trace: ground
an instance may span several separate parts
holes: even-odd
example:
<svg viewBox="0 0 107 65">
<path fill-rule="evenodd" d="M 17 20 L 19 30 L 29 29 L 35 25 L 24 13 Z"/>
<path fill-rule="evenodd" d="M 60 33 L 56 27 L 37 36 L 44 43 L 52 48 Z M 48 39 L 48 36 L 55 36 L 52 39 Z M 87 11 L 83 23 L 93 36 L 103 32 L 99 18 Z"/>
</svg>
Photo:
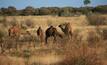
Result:
<svg viewBox="0 0 107 65">
<path fill-rule="evenodd" d="M 11 24 L 15 22 L 16 23 L 20 25 L 22 24 L 25 25 L 27 20 L 28 21 L 30 21 L 26 24 L 31 24 L 32 26 L 30 27 L 26 27 L 29 29 L 26 29 L 31 31 L 32 35 L 34 35 L 36 40 L 29 43 L 30 42 L 17 42 L 23 45 L 20 46 L 20 45 L 16 48 L 10 48 L 5 50 L 5 52 L 0 54 L 0 59 L 4 59 L 0 61 L 0 65 L 106 65 L 107 63 L 107 50 L 107 40 L 103 40 L 103 37 L 99 38 L 99 36 L 97 36 L 94 38 L 93 38 L 88 42 L 87 43 L 87 38 L 84 42 L 84 37 L 85 39 L 87 35 L 87 33 L 83 31 L 90 30 L 95 30 L 95 35 L 96 33 L 96 29 L 97 29 L 95 25 L 90 25 L 88 20 L 86 16 L 84 15 L 82 15 L 78 17 L 65 17 L 47 16 L 5 16 L 7 17 L 0 16 L 0 29 L 6 34 L 3 36 L 7 37 L 8 33 L 7 33 L 8 28 L 12 25 Z M 75 37 L 72 38 L 72 40 L 70 40 L 65 36 L 63 39 L 57 38 L 57 41 L 55 42 L 53 42 L 53 38 L 49 38 L 48 45 L 45 45 L 45 42 L 40 42 L 36 34 L 36 31 L 39 26 L 41 26 L 44 32 L 44 37 L 45 35 L 45 30 L 51 25 L 55 26 L 60 33 L 63 34 L 64 34 L 58 26 L 60 23 L 70 22 L 73 28 L 73 30 L 82 31 L 80 35 L 81 35 L 79 38 L 77 34 L 78 39 Z M 105 25 L 100 25 L 98 29 L 100 30 L 107 29 L 107 26 Z M 107 19 L 107 15 L 99 15 L 106 18 Z M 88 36 L 94 36 L 94 33 L 92 33 Z M 83 35 L 83 40 L 81 41 L 80 39 Z M 90 42 L 94 39 L 95 42 Z M 96 40 L 96 38 L 97 37 L 100 39 Z M 24 29 L 23 29 L 22 32 L 26 30 Z M 16 41 L 13 41 L 14 44 Z M 9 43 L 5 41 L 5 43 Z M 105 20 L 106 23 L 107 21 L 107 20 Z M 11 41 L 10 43 L 12 43 L 12 41 Z M 5 22 L 2 22 L 3 21 Z M 75 34 L 75 31 L 74 32 Z"/>
</svg>

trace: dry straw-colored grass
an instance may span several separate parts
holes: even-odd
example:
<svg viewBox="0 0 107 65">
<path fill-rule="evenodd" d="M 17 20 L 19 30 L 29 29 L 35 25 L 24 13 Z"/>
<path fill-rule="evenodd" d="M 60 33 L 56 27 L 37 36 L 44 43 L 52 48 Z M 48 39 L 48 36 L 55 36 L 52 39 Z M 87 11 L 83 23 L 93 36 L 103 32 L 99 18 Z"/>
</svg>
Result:
<svg viewBox="0 0 107 65">
<path fill-rule="evenodd" d="M 81 37 L 78 38 L 78 40 L 77 40 L 78 34 L 81 30 L 84 31 L 87 29 L 91 30 L 95 30 L 97 29 L 93 26 L 86 26 L 89 24 L 86 18 L 87 17 L 83 15 L 79 17 L 59 17 L 43 16 L 14 16 L 16 17 L 7 16 L 6 19 L 8 23 L 13 21 L 14 20 L 18 22 L 19 24 L 23 22 L 25 22 L 31 20 L 36 27 L 37 29 L 39 25 L 40 26 L 42 26 L 44 30 L 49 26 L 47 25 L 52 25 L 56 26 L 62 23 L 67 22 L 71 22 L 74 27 L 74 29 L 78 29 L 77 34 L 77 36 L 75 31 L 74 30 L 75 36 L 70 41 L 67 39 L 58 40 L 55 44 L 53 43 L 49 43 L 49 47 L 44 48 L 42 47 L 39 48 L 39 47 L 34 48 L 30 47 L 26 47 L 26 45 L 24 47 L 21 51 L 21 49 L 16 51 L 11 51 L 4 55 L 0 55 L 0 59 L 3 59 L 1 60 L 0 61 L 0 65 L 27 65 L 25 64 L 32 65 L 41 65 L 39 64 L 46 65 L 106 65 L 107 63 L 107 55 L 106 57 L 107 52 L 106 49 L 107 51 L 106 42 L 107 44 L 106 38 L 104 41 L 102 36 L 101 35 L 101 39 L 100 37 L 95 35 L 95 34 L 99 32 L 90 33 L 90 35 L 90 36 L 85 36 L 89 33 L 85 32 L 84 32 L 81 34 L 78 35 L 81 35 L 86 38 L 91 41 L 88 42 L 84 41 L 80 39 Z M 23 50 L 25 50 L 26 48 L 31 55 L 27 58 L 24 57 L 24 54 Z M 8 27 L 4 28 L 5 29 L 9 28 Z M 10 54 L 13 52 L 15 54 Z M 95 42 L 89 42 L 92 41 L 92 40 Z M 99 37 L 98 39 L 95 37 Z M 58 49 L 56 52 L 56 48 Z M 106 33 L 105 31 L 104 35 Z M 92 34 L 93 34 L 92 37 L 91 34 Z M 105 15 L 104 17 L 106 17 Z M 101 27 L 100 29 L 102 29 Z M 104 34 L 100 34 L 102 35 Z M 26 42 L 24 43 L 26 44 Z M 37 41 L 36 43 L 38 43 Z M 20 46 L 19 48 L 21 48 Z M 46 49 L 48 50 L 45 50 Z M 9 56 L 6 56 L 7 55 Z"/>
<path fill-rule="evenodd" d="M 90 25 L 107 25 L 107 16 L 105 15 L 93 14 L 95 15 L 91 15 L 87 16 L 87 18 L 89 22 Z"/>
<path fill-rule="evenodd" d="M 98 42 L 95 40 L 97 42 L 93 43 L 86 43 L 82 42 L 78 44 L 77 45 L 77 41 L 74 40 L 72 41 L 68 43 L 67 42 L 64 48 L 64 58 L 63 62 L 59 62 L 58 65 L 106 65 L 106 64 L 105 60 L 106 61 L 105 57 L 107 56 L 105 56 L 106 50 L 107 47 L 104 45 L 107 45 L 103 42 L 105 41 L 98 43 L 100 42 Z M 93 44 L 91 47 L 90 44 Z"/>
<path fill-rule="evenodd" d="M 0 65 L 25 65 L 24 60 L 23 58 L 13 57 L 0 55 Z"/>
</svg>

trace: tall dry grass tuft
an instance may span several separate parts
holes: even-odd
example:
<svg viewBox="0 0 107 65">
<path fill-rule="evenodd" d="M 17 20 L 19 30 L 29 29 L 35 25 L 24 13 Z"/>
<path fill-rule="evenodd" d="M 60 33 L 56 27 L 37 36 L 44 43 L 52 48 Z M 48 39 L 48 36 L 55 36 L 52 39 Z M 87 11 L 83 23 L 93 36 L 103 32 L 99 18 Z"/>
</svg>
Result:
<svg viewBox="0 0 107 65">
<path fill-rule="evenodd" d="M 102 65 L 102 59 L 98 53 L 97 54 L 98 49 L 97 51 L 98 48 L 92 48 L 88 47 L 88 45 L 84 44 L 80 44 L 82 45 L 78 46 L 74 44 L 70 44 L 73 46 L 69 47 L 71 46 L 67 47 L 66 46 L 65 53 L 65 60 L 62 62 L 58 64 L 61 65 Z"/>
<path fill-rule="evenodd" d="M 97 14 L 95 15 L 91 15 L 87 16 L 87 18 L 89 22 L 90 25 L 106 25 L 107 24 L 106 19 L 107 21 L 107 18 Z"/>
<path fill-rule="evenodd" d="M 74 39 L 72 40 L 69 42 L 68 41 L 64 47 L 64 58 L 63 62 L 59 62 L 58 65 L 104 65 L 103 58 L 105 51 L 106 48 L 102 46 L 98 46 L 101 45 L 102 45 L 103 41 L 102 43 L 98 43 L 96 39 L 93 39 L 95 42 L 92 43 L 95 45 L 90 47 L 89 44 L 93 44 L 89 42 L 88 43 L 77 41 Z M 77 44 L 78 43 L 80 44 Z"/>
<path fill-rule="evenodd" d="M 106 40 L 107 40 L 107 29 L 104 29 L 103 32 L 102 36 L 103 34 L 103 39 Z"/>
<path fill-rule="evenodd" d="M 0 60 L 1 58 L 0 63 L 0 65 L 25 65 L 24 60 L 25 59 L 14 57 L 6 56 L 0 55 Z"/>
</svg>

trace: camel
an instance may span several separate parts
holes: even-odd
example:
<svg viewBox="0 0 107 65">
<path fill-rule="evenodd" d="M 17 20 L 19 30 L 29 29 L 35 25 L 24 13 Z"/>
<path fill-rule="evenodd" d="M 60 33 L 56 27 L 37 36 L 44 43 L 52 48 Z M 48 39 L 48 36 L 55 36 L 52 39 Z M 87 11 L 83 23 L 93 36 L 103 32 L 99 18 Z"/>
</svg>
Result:
<svg viewBox="0 0 107 65">
<path fill-rule="evenodd" d="M 9 37 L 8 39 L 10 43 L 11 42 L 12 45 L 9 45 L 15 47 L 17 50 L 17 42 L 16 42 L 18 39 L 20 35 L 20 28 L 16 25 L 14 25 L 8 29 L 8 33 Z M 8 46 L 7 44 L 6 46 Z"/>
<path fill-rule="evenodd" d="M 39 38 L 42 43 L 43 41 L 43 36 L 44 38 L 43 33 L 43 31 L 41 27 L 40 26 L 37 30 L 37 35 Z"/>
<path fill-rule="evenodd" d="M 8 29 L 8 34 L 9 36 L 14 38 L 15 37 L 19 35 L 20 34 L 20 30 L 18 26 L 13 26 Z"/>
<path fill-rule="evenodd" d="M 48 38 L 52 36 L 53 38 L 54 36 L 54 41 L 56 41 L 56 36 L 60 36 L 58 37 L 62 38 L 62 35 L 58 32 L 56 28 L 52 26 L 51 26 L 46 30 L 45 35 L 46 36 L 45 39 L 46 45 L 47 43 Z"/>
<path fill-rule="evenodd" d="M 67 35 L 71 40 L 72 36 L 72 29 L 70 23 L 66 23 L 64 24 L 60 24 L 59 26 L 66 36 Z"/>
</svg>

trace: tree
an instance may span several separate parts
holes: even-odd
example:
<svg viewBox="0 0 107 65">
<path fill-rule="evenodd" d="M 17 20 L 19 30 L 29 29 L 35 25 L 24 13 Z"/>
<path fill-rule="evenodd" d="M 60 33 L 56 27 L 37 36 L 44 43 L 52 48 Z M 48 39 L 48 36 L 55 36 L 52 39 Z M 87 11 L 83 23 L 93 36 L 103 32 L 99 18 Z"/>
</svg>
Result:
<svg viewBox="0 0 107 65">
<path fill-rule="evenodd" d="M 45 7 L 41 7 L 43 8 L 40 8 L 39 15 L 50 15 L 51 13 L 50 9 Z"/>
<path fill-rule="evenodd" d="M 51 15 L 56 15 L 54 16 L 59 15 L 60 9 L 61 8 L 55 7 L 48 7 L 49 10 Z"/>
<path fill-rule="evenodd" d="M 0 15 L 2 15 L 2 10 L 0 8 Z"/>
<path fill-rule="evenodd" d="M 71 7 L 65 7 L 61 8 L 61 10 L 60 14 L 61 12 L 61 16 L 72 16 L 74 11 L 75 10 Z"/>
<path fill-rule="evenodd" d="M 92 10 L 95 12 L 100 13 L 107 13 L 107 5 L 101 5 L 96 7 Z"/>
<path fill-rule="evenodd" d="M 35 8 L 34 8 L 30 6 L 26 7 L 23 11 L 24 15 L 34 15 L 35 11 Z"/>
<path fill-rule="evenodd" d="M 83 7 L 79 8 L 79 11 L 83 14 L 87 14 L 88 15 L 92 13 L 93 7 Z"/>
<path fill-rule="evenodd" d="M 35 11 L 34 15 L 39 15 L 39 8 L 36 8 Z"/>
<path fill-rule="evenodd" d="M 92 2 L 89 0 L 84 0 L 84 5 L 86 5 L 86 6 Z"/>
<path fill-rule="evenodd" d="M 6 8 L 1 8 L 1 14 L 3 15 L 7 15 L 8 13 L 8 9 Z"/>
<path fill-rule="evenodd" d="M 15 7 L 11 6 L 9 6 L 7 10 L 8 10 L 8 15 L 16 15 L 17 13 L 17 11 Z"/>
</svg>

